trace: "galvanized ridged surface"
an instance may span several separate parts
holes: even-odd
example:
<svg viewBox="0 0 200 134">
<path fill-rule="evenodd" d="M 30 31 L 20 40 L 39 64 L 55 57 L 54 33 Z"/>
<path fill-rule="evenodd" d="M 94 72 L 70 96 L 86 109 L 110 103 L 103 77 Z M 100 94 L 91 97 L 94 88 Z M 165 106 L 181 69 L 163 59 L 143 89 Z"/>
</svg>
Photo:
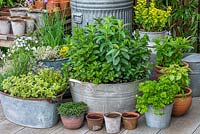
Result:
<svg viewBox="0 0 200 134">
<path fill-rule="evenodd" d="M 72 19 L 72 23 L 78 25 L 78 27 L 82 27 L 88 25 L 86 24 L 94 23 L 94 18 L 109 16 L 116 16 L 116 18 L 121 19 L 125 22 L 123 23 L 127 23 L 131 24 L 129 27 L 128 27 L 130 31 L 132 31 L 132 23 L 133 1 L 129 0 L 100 0 L 96 1 L 90 0 L 71 0 Z"/>
<path fill-rule="evenodd" d="M 73 100 L 73 101 L 78 102 L 82 101 L 86 103 L 89 107 L 89 112 L 101 112 L 106 113 L 115 111 L 120 112 L 129 111 L 133 111 L 135 107 L 136 101 L 136 95 L 138 88 L 139 80 L 135 82 L 124 83 L 118 84 L 103 84 L 97 85 L 90 83 L 84 83 L 70 82 L 70 87 Z"/>
</svg>

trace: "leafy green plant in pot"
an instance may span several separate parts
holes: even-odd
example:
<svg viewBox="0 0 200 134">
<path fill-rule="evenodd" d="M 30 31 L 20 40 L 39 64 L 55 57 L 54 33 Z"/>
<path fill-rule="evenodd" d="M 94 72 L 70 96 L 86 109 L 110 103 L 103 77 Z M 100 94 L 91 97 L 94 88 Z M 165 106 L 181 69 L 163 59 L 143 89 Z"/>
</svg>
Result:
<svg viewBox="0 0 200 134">
<path fill-rule="evenodd" d="M 57 122 L 59 117 L 56 110 L 57 105 L 61 102 L 64 92 L 66 88 L 66 83 L 67 85 L 66 78 L 61 73 L 61 71 L 55 71 L 52 69 L 41 69 L 37 73 L 29 72 L 28 74 L 24 74 L 19 76 L 12 76 L 7 78 L 3 80 L 2 84 L 1 93 L 1 101 L 4 113 L 8 119 L 17 124 L 30 127 L 37 128 L 46 128 L 54 126 Z M 26 115 L 30 112 L 31 114 Z"/>
<path fill-rule="evenodd" d="M 76 129 L 80 128 L 83 123 L 84 117 L 85 112 L 87 112 L 87 105 L 85 103 L 81 102 L 66 102 L 68 103 L 64 103 L 60 105 L 57 109 L 58 109 L 58 113 L 61 115 L 61 119 L 63 123 L 65 128 L 70 129 Z"/>
<path fill-rule="evenodd" d="M 166 79 L 160 79 L 157 81 L 147 81 L 140 83 L 139 88 L 139 94 L 141 94 L 142 95 L 137 95 L 137 102 L 136 107 L 138 111 L 142 114 L 145 113 L 145 115 L 147 126 L 154 128 L 165 128 L 169 126 L 171 118 L 171 114 L 174 100 L 175 95 L 177 94 L 180 89 L 180 88 L 177 83 L 172 83 L 170 80 Z"/>
<path fill-rule="evenodd" d="M 184 62 L 184 64 L 181 60 L 183 57 L 183 53 L 192 49 L 193 48 L 189 41 L 185 38 L 179 37 L 174 38 L 172 37 L 165 37 L 164 40 L 162 40 L 159 38 L 158 38 L 153 41 L 157 44 L 155 45 L 157 53 L 156 60 L 156 67 L 155 69 L 156 73 L 156 77 L 158 78 L 165 73 L 159 71 L 163 68 L 161 67 L 168 67 L 173 64 L 176 64 L 182 66 L 189 66 L 188 64 Z"/>
<path fill-rule="evenodd" d="M 70 39 L 69 61 L 64 67 L 65 71 L 70 79 L 72 96 L 74 101 L 84 101 L 89 107 L 89 112 L 101 112 L 103 113 L 115 111 L 132 111 L 135 104 L 135 93 L 137 90 L 139 80 L 141 80 L 148 77 L 149 73 L 149 66 L 150 50 L 147 49 L 147 35 L 140 39 L 139 34 L 135 34 L 135 36 L 131 37 L 130 33 L 124 29 L 125 26 L 122 21 L 115 18 L 110 17 L 106 17 L 102 19 L 97 19 L 95 24 L 88 25 L 84 28 L 74 28 L 72 36 Z M 119 101 L 121 100 L 119 94 L 129 94 L 123 102 Z M 86 94 L 96 101 L 92 101 L 89 99 L 84 99 L 84 94 L 89 91 L 91 94 Z M 93 92 L 99 93 L 102 97 L 100 99 L 95 96 L 91 95 Z M 119 97 L 116 101 L 112 101 L 113 97 L 109 94 L 113 91 L 114 97 Z M 105 102 L 100 106 L 99 103 Z M 79 93 L 74 95 L 74 92 Z M 76 96 L 77 95 L 81 96 L 81 98 Z M 113 107 L 109 107 L 110 104 Z M 107 99 L 106 103 L 104 100 Z M 82 87 L 80 91 L 80 86 Z"/>
<path fill-rule="evenodd" d="M 170 67 L 166 67 L 161 70 L 162 72 L 166 72 L 167 73 L 162 76 L 162 79 L 167 79 L 174 83 L 177 83 L 179 85 L 180 89 L 180 91 L 178 93 L 175 97 L 172 113 L 173 116 L 181 116 L 185 114 L 189 109 L 192 103 L 192 90 L 188 87 L 190 82 L 189 74 L 188 73 L 192 70 L 187 66 L 182 66 L 182 67 L 176 64 L 173 65 L 168 66 Z"/>
<path fill-rule="evenodd" d="M 167 25 L 166 25 L 169 18 L 172 10 L 170 6 L 169 7 L 168 6 L 166 11 L 162 9 L 157 8 L 155 5 L 155 0 L 153 0 L 150 2 L 149 2 L 146 0 L 137 0 L 137 4 L 134 8 L 134 11 L 135 15 L 134 20 L 140 30 L 140 33 L 143 37 L 145 33 L 146 34 L 149 36 L 149 40 L 150 40 L 148 47 L 155 53 L 154 47 L 155 43 L 154 44 L 153 39 L 159 37 L 163 39 L 166 33 L 166 29 Z"/>
</svg>

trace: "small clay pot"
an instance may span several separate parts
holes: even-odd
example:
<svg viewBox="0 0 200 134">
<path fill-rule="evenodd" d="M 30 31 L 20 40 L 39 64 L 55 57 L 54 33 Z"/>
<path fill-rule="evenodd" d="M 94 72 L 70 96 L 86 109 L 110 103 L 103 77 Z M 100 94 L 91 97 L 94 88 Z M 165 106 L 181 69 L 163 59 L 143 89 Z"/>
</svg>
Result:
<svg viewBox="0 0 200 134">
<path fill-rule="evenodd" d="M 121 122 L 121 113 L 116 112 L 112 112 L 110 113 L 104 114 L 104 117 L 106 129 L 107 133 L 118 133 L 120 132 Z"/>
<path fill-rule="evenodd" d="M 185 91 L 185 96 L 184 96 L 181 94 L 176 95 L 174 101 L 173 109 L 172 111 L 172 115 L 177 117 L 180 116 L 184 115 L 189 109 L 191 107 L 192 101 L 192 90 L 190 88 L 186 87 L 182 89 Z"/>
<path fill-rule="evenodd" d="M 161 71 L 163 67 L 158 65 L 155 67 L 156 77 L 156 79 L 159 79 L 159 77 L 167 73 L 164 72 L 161 72 Z M 189 64 L 185 62 L 183 62 L 184 66 L 189 67 Z"/>
<path fill-rule="evenodd" d="M 72 130 L 80 128 L 83 123 L 84 118 L 84 114 L 83 114 L 78 117 L 73 117 L 61 116 L 62 124 L 63 122 L 64 127 L 68 129 L 72 129 Z"/>
<path fill-rule="evenodd" d="M 25 33 L 25 21 L 21 19 L 17 19 L 15 20 L 11 20 L 12 29 L 13 33 L 13 35 L 20 36 L 24 35 Z"/>
<path fill-rule="evenodd" d="M 25 33 L 30 33 L 34 31 L 35 25 L 35 20 L 33 18 L 29 17 L 22 17 L 22 18 L 26 23 L 26 29 L 25 27 L 26 31 Z"/>
<path fill-rule="evenodd" d="M 103 125 L 103 118 L 104 118 L 102 113 L 97 113 L 93 112 L 95 113 L 88 113 L 86 117 L 89 130 L 96 131 L 102 129 Z"/>
<path fill-rule="evenodd" d="M 124 129 L 131 130 L 135 129 L 137 127 L 137 123 L 138 119 L 140 116 L 140 114 L 135 112 L 124 112 L 123 114 L 122 112 L 122 117 L 124 128 Z"/>
<path fill-rule="evenodd" d="M 5 17 L 0 17 L 0 33 L 3 34 L 9 34 L 10 32 L 11 27 L 9 18 Z"/>
<path fill-rule="evenodd" d="M 35 1 L 35 8 L 38 9 L 46 9 L 46 5 L 43 1 L 39 0 Z"/>
</svg>

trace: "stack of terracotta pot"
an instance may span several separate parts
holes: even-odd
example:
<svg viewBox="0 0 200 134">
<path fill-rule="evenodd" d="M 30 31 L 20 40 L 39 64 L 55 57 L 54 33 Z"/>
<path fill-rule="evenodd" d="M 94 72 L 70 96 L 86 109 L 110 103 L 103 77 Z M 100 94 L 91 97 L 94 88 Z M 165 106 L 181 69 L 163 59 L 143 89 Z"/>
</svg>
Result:
<svg viewBox="0 0 200 134">
<path fill-rule="evenodd" d="M 7 34 L 12 34 L 16 36 L 21 36 L 25 34 L 33 32 L 35 27 L 35 20 L 32 18 L 25 15 L 27 15 L 27 11 L 26 9 L 12 8 L 14 9 L 10 9 L 10 15 L 12 16 L 1 16 L 0 19 L 0 34 L 9 35 Z"/>
</svg>

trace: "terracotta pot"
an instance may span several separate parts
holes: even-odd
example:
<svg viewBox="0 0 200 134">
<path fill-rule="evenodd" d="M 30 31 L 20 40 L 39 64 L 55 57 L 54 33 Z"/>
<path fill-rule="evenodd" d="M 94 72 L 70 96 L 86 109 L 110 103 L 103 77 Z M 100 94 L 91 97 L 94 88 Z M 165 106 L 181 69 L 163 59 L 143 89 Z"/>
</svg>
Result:
<svg viewBox="0 0 200 134">
<path fill-rule="evenodd" d="M 65 10 L 65 9 L 70 7 L 70 1 L 68 0 L 64 0 L 66 1 L 62 0 L 64 1 L 60 2 L 60 8 L 61 10 Z"/>
<path fill-rule="evenodd" d="M 181 116 L 185 114 L 189 109 L 192 103 L 192 97 L 191 93 L 192 95 L 192 90 L 190 88 L 186 87 L 183 89 L 186 93 L 186 96 L 185 97 L 181 94 L 176 95 L 175 98 L 173 107 L 172 114 L 174 116 Z"/>
<path fill-rule="evenodd" d="M 6 17 L 1 17 L 0 20 L 0 33 L 3 34 L 9 34 L 10 32 L 11 27 L 10 24 L 10 20 Z"/>
<path fill-rule="evenodd" d="M 103 125 L 103 118 L 104 118 L 102 113 L 98 113 L 94 112 L 95 113 L 88 113 L 86 117 L 89 130 L 96 131 L 102 129 Z"/>
<path fill-rule="evenodd" d="M 61 116 L 62 124 L 63 122 L 64 127 L 68 129 L 72 129 L 72 130 L 80 128 L 83 123 L 84 118 L 84 114 L 80 115 L 82 116 L 77 117 L 73 117 Z"/>
<path fill-rule="evenodd" d="M 26 26 L 25 30 L 26 28 L 26 33 L 30 33 L 34 31 L 35 25 L 35 20 L 33 18 L 29 17 L 22 17 L 22 19 L 26 22 Z"/>
<path fill-rule="evenodd" d="M 161 72 L 161 71 L 163 67 L 158 65 L 155 67 L 156 77 L 156 79 L 159 79 L 159 77 L 167 73 Z M 189 67 L 189 64 L 185 62 L 183 62 L 184 66 Z"/>
<path fill-rule="evenodd" d="M 122 118 L 124 126 L 124 129 L 131 130 L 136 128 L 137 127 L 137 123 L 138 119 L 140 116 L 140 114 L 135 112 L 125 112 L 123 113 L 122 114 Z"/>
<path fill-rule="evenodd" d="M 13 33 L 13 35 L 21 36 L 25 34 L 25 21 L 21 19 L 17 19 L 15 20 L 11 20 L 12 29 Z"/>
<path fill-rule="evenodd" d="M 35 5 L 36 9 L 46 9 L 46 5 L 43 1 L 37 0 L 36 2 L 35 0 Z"/>
</svg>

